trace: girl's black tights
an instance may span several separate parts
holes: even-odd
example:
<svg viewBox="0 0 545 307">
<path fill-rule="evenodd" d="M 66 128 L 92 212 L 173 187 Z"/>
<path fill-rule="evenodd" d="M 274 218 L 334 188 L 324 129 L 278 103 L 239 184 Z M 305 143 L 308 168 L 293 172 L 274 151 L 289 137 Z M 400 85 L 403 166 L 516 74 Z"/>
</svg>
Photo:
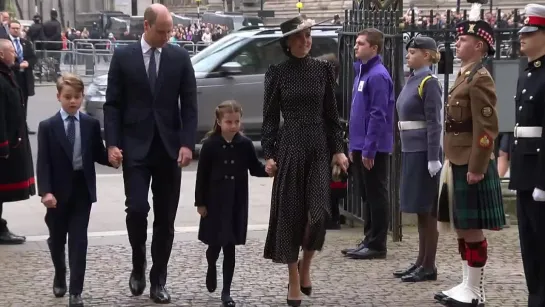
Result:
<svg viewBox="0 0 545 307">
<path fill-rule="evenodd" d="M 220 251 L 223 250 L 223 255 L 224 255 L 222 271 L 223 271 L 223 285 L 222 296 L 230 296 L 231 285 L 234 273 L 235 265 L 235 245 L 231 244 L 221 247 L 222 246 L 209 245 L 209 246 L 206 252 L 207 261 L 209 266 L 215 266 L 219 256 Z"/>
</svg>

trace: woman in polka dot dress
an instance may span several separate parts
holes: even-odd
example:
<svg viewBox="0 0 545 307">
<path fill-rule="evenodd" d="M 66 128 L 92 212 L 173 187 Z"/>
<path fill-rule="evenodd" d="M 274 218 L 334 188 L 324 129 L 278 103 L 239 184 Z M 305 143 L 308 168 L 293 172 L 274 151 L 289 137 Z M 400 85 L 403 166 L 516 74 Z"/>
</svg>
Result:
<svg viewBox="0 0 545 307">
<path fill-rule="evenodd" d="M 307 295 L 311 295 L 310 265 L 314 252 L 321 249 L 324 243 L 326 222 L 330 214 L 329 206 L 330 158 L 333 153 L 333 162 L 346 171 L 349 162 L 343 151 L 342 130 L 339 120 L 335 97 L 335 77 L 333 64 L 309 57 L 312 41 L 310 29 L 315 23 L 297 16 L 281 24 L 283 35 L 279 40 L 283 50 L 289 59 L 277 65 L 272 65 L 265 75 L 265 97 L 263 111 L 262 145 L 269 169 L 276 164 L 278 169 L 275 178 L 272 191 L 270 222 L 265 246 L 264 257 L 279 263 L 289 264 L 289 282 L 287 302 L 289 306 L 299 306 L 301 302 L 301 292 Z M 299 262 L 299 251 L 302 246 L 304 258 Z M 283 126 L 279 128 L 281 113 L 284 120 Z"/>
</svg>

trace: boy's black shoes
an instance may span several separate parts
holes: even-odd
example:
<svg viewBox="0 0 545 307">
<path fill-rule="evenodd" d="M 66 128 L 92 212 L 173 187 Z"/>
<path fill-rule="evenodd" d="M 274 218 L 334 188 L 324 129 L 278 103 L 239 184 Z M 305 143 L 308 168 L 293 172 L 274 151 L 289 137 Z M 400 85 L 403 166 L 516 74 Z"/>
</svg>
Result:
<svg viewBox="0 0 545 307">
<path fill-rule="evenodd" d="M 208 267 L 206 277 L 206 284 L 207 290 L 211 293 L 212 293 L 216 290 L 217 286 L 217 269 L 215 264 L 209 264 Z"/>
<path fill-rule="evenodd" d="M 53 284 L 53 293 L 57 298 L 64 297 L 67 291 L 66 278 L 65 274 L 55 273 Z"/>
<path fill-rule="evenodd" d="M 71 294 L 69 298 L 69 307 L 84 307 L 84 304 L 81 295 L 78 294 L 76 295 Z"/>
<path fill-rule="evenodd" d="M 133 269 L 130 276 L 129 285 L 130 290 L 133 296 L 138 296 L 142 295 L 146 286 L 145 271 L 145 269 L 140 271 L 139 269 L 138 271 Z"/>
<path fill-rule="evenodd" d="M 171 297 L 167 290 L 166 290 L 164 286 L 158 286 L 152 285 L 150 291 L 150 298 L 155 302 L 153 303 L 162 304 L 167 304 L 171 302 Z"/>
</svg>

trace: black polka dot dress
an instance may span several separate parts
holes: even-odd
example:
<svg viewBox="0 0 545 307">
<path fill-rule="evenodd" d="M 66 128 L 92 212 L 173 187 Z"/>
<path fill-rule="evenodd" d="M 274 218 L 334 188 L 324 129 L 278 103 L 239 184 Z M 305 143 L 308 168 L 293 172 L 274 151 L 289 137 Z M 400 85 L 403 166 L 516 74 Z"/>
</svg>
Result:
<svg viewBox="0 0 545 307">
<path fill-rule="evenodd" d="M 278 170 L 273 183 L 269 228 L 265 246 L 264 257 L 279 263 L 292 263 L 298 260 L 299 250 L 302 246 L 305 227 L 309 220 L 310 232 L 309 239 L 303 247 L 308 250 L 321 250 L 325 237 L 325 223 L 330 213 L 329 198 L 329 186 L 331 175 L 330 165 L 332 154 L 343 152 L 342 133 L 335 98 L 335 90 L 336 84 L 333 66 L 327 62 L 307 57 L 302 59 L 292 58 L 280 64 L 270 66 L 265 76 L 265 90 L 263 112 L 262 145 L 266 160 L 271 158 L 276 161 Z M 281 114 L 284 121 L 280 128 Z"/>
</svg>

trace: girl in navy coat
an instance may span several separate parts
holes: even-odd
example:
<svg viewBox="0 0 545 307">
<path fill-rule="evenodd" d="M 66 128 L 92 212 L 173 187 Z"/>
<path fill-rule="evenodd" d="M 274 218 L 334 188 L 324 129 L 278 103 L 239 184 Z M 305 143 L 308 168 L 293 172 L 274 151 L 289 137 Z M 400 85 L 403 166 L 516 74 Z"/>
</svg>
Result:
<svg viewBox="0 0 545 307">
<path fill-rule="evenodd" d="M 437 43 L 430 37 L 418 36 L 410 41 L 407 46 L 407 64 L 413 71 L 397 100 L 398 124 L 402 148 L 402 168 L 400 193 L 401 211 L 407 213 L 415 213 L 418 217 L 419 243 L 419 252 L 416 262 L 405 269 L 394 272 L 395 276 L 406 282 L 417 282 L 437 279 L 437 271 L 435 267 L 435 259 L 438 239 L 437 222 L 433 210 L 437 208 L 439 177 L 438 173 L 441 168 L 441 139 L 442 128 L 441 124 L 442 92 L 440 85 L 436 77 L 432 75 L 429 67 L 439 61 L 440 55 L 437 51 Z"/>
<path fill-rule="evenodd" d="M 216 264 L 220 251 L 223 250 L 223 288 L 221 296 L 223 306 L 231 307 L 236 305 L 230 295 L 231 284 L 235 266 L 235 245 L 243 245 L 246 241 L 248 218 L 248 169 L 252 176 L 267 177 L 274 174 L 274 169 L 265 170 L 265 166 L 258 160 L 252 141 L 240 133 L 242 110 L 241 106 L 235 101 L 230 100 L 222 103 L 215 109 L 216 119 L 213 129 L 207 135 L 202 145 L 197 171 L 195 193 L 195 205 L 201 217 L 198 236 L 199 240 L 208 245 L 206 255 L 208 266 L 206 277 L 206 285 L 209 292 L 215 292 L 217 284 L 217 277 Z"/>
</svg>

